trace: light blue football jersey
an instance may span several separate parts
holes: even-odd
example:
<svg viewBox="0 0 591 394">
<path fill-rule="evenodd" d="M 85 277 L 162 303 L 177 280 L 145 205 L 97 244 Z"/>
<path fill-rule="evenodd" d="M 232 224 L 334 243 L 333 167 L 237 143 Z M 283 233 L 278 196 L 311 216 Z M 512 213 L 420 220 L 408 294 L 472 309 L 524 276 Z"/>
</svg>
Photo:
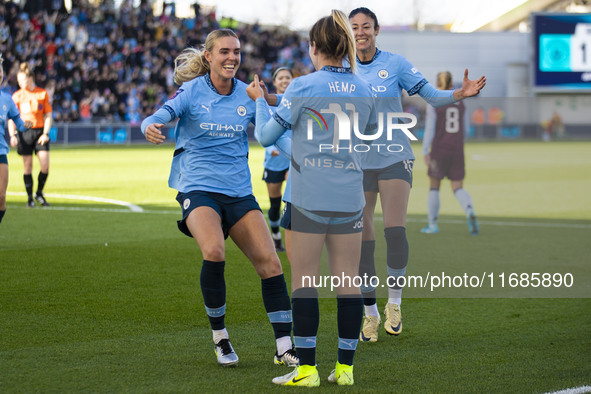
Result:
<svg viewBox="0 0 591 394">
<path fill-rule="evenodd" d="M 365 203 L 362 184 L 363 175 L 359 156 L 367 153 L 368 145 L 357 136 L 363 134 L 376 127 L 377 113 L 371 88 L 367 81 L 352 73 L 350 68 L 327 66 L 316 72 L 297 78 L 290 84 L 273 118 L 284 128 L 292 130 L 292 157 L 290 171 L 291 202 L 296 206 L 312 211 L 347 212 L 356 212 L 362 209 Z"/>
<path fill-rule="evenodd" d="M 402 101 L 402 89 L 406 90 L 409 95 L 414 95 L 428 82 L 418 70 L 404 57 L 400 55 L 382 51 L 376 48 L 376 53 L 370 62 L 361 62 L 357 58 L 357 65 L 358 73 L 371 84 L 377 96 L 376 104 L 385 128 L 387 123 L 387 113 L 394 113 L 403 112 Z M 386 149 L 374 150 L 375 154 L 362 156 L 362 165 L 364 169 L 377 169 L 384 168 L 401 161 L 414 158 L 409 138 L 401 130 L 397 130 L 392 133 L 392 140 L 387 140 L 387 133 L 383 132 L 380 138 L 372 143 L 387 146 L 395 144 L 401 145 L 403 149 Z M 409 120 L 403 120 L 406 124 Z"/>
<path fill-rule="evenodd" d="M 265 148 L 265 153 L 263 165 L 264 169 L 275 171 L 282 171 L 288 169 L 290 165 L 290 161 L 289 158 L 281 154 L 276 156 L 272 156 L 272 152 L 278 149 L 274 146 L 270 146 Z"/>
<path fill-rule="evenodd" d="M 182 84 L 174 96 L 161 107 L 170 113 L 170 120 L 179 119 L 174 131 L 176 147 L 169 178 L 169 187 L 184 193 L 197 190 L 224 194 L 231 197 L 242 197 L 252 194 L 250 171 L 248 165 L 249 146 L 246 132 L 249 124 L 255 122 L 256 110 L 255 104 L 248 96 L 245 89 L 247 85 L 237 79 L 233 79 L 233 89 L 230 95 L 220 95 L 213 85 L 208 73 Z M 142 132 L 149 123 L 165 123 L 166 119 L 155 115 L 162 114 L 162 109 L 142 122 Z"/>
<path fill-rule="evenodd" d="M 7 119 L 12 119 L 15 123 L 17 130 L 22 131 L 26 130 L 17 107 L 10 95 L 0 91 L 0 155 L 6 155 L 9 151 L 9 147 L 6 141 L 5 136 L 5 131 L 7 124 Z"/>
</svg>

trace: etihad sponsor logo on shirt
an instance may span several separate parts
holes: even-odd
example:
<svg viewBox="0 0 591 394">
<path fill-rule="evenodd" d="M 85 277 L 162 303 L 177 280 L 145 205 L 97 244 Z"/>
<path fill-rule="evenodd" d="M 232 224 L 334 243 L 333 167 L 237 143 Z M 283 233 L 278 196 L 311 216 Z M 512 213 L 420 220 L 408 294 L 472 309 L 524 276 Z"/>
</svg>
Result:
<svg viewBox="0 0 591 394">
<path fill-rule="evenodd" d="M 200 126 L 202 130 L 209 131 L 208 135 L 216 137 L 234 137 L 236 132 L 244 132 L 246 127 L 242 125 L 220 124 L 214 123 L 210 123 L 202 122 Z"/>
</svg>

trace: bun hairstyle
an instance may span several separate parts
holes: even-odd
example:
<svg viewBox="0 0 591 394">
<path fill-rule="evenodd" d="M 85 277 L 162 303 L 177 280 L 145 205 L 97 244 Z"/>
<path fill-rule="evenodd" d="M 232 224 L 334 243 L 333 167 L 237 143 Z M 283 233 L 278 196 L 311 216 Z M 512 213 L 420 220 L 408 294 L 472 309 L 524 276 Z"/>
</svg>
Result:
<svg viewBox="0 0 591 394">
<path fill-rule="evenodd" d="M 442 71 L 444 72 L 439 72 L 437 75 L 437 87 L 440 89 L 444 90 L 448 90 L 452 88 L 452 74 L 448 71 Z"/>
<path fill-rule="evenodd" d="M 339 60 L 346 58 L 352 70 L 355 71 L 356 63 L 356 49 L 353 31 L 347 17 L 342 11 L 336 10 L 332 10 L 330 16 L 322 18 L 315 23 L 310 31 L 309 36 L 310 42 L 314 42 L 318 50 L 327 57 Z"/>
<path fill-rule="evenodd" d="M 206 74 L 210 71 L 210 67 L 205 57 L 204 52 L 206 51 L 211 52 L 217 39 L 225 37 L 233 37 L 238 39 L 237 35 L 231 29 L 220 29 L 210 32 L 206 38 L 205 42 L 201 47 L 201 49 L 191 48 L 184 49 L 179 56 L 175 59 L 174 82 L 178 85 L 191 80 L 195 78 Z"/>
</svg>

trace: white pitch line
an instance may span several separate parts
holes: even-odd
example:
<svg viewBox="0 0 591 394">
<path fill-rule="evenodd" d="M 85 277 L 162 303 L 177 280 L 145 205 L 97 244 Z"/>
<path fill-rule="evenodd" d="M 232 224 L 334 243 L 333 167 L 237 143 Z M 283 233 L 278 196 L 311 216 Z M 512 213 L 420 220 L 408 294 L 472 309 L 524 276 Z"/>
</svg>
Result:
<svg viewBox="0 0 591 394">
<path fill-rule="evenodd" d="M 582 386 L 574 388 L 570 388 L 558 391 L 551 392 L 545 393 L 548 394 L 579 394 L 590 393 L 591 391 L 591 386 Z"/>
<path fill-rule="evenodd" d="M 54 194 L 45 194 L 50 197 L 69 199 L 74 199 L 97 202 L 101 202 L 124 206 L 130 209 L 119 209 L 86 207 L 64 207 L 54 206 L 43 208 L 48 210 L 77 211 L 90 211 L 101 212 L 128 213 L 132 212 L 137 213 L 162 214 L 177 214 L 181 211 L 175 210 L 147 210 L 128 202 L 110 199 L 105 199 L 96 197 Z M 578 229 L 591 229 L 591 224 L 567 223 L 534 222 L 494 221 L 479 220 L 480 225 L 501 226 L 528 227 L 565 228 Z M 438 222 L 448 224 L 465 224 L 466 220 L 448 219 L 440 219 Z M 420 223 L 427 223 L 424 219 L 407 218 L 407 222 Z M 20 192 L 8 192 L 7 195 L 26 196 L 26 193 Z M 377 216 L 373 221 L 383 221 L 383 217 Z M 21 206 L 9 205 L 10 208 L 22 208 Z"/>
<path fill-rule="evenodd" d="M 99 197 L 74 195 L 58 194 L 47 193 L 49 194 L 44 194 L 48 197 L 55 198 L 76 200 L 89 201 L 110 204 L 124 206 L 128 208 L 132 212 L 144 212 L 143 208 L 131 203 L 124 201 L 112 199 L 108 199 Z M 7 195 L 22 196 L 26 196 L 27 194 L 23 192 L 8 192 Z"/>
<path fill-rule="evenodd" d="M 501 221 L 493 221 L 479 220 L 480 224 L 496 226 L 505 226 L 528 227 L 547 227 L 564 228 L 568 228 L 591 229 L 591 224 L 565 223 L 534 222 L 515 222 L 509 221 L 505 222 Z M 450 219 L 439 219 L 439 223 L 456 224 L 464 224 L 467 222 L 464 220 Z M 407 222 L 426 222 L 426 220 L 417 219 L 411 218 L 407 218 Z"/>
</svg>

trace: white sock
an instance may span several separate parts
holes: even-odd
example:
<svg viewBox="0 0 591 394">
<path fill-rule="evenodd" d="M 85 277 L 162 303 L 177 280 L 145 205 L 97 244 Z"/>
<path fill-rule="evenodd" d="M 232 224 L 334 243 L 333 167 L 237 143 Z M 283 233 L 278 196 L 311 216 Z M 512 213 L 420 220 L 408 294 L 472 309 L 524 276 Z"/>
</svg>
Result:
<svg viewBox="0 0 591 394">
<path fill-rule="evenodd" d="M 428 197 L 428 217 L 429 225 L 437 225 L 438 216 L 440 205 L 439 190 L 435 189 L 430 189 Z"/>
<path fill-rule="evenodd" d="M 388 303 L 395 304 L 400 306 L 401 304 L 401 299 L 402 289 L 400 289 L 388 288 L 388 295 L 389 293 Z"/>
<path fill-rule="evenodd" d="M 212 330 L 213 336 L 213 340 L 216 345 L 220 340 L 225 339 L 229 339 L 229 336 L 227 331 L 226 328 L 224 328 L 220 330 Z"/>
<path fill-rule="evenodd" d="M 285 336 L 276 339 L 277 351 L 278 355 L 282 355 L 288 350 L 292 349 L 292 345 L 291 338 L 290 336 Z"/>
<path fill-rule="evenodd" d="M 377 303 L 369 306 L 367 305 L 364 306 L 365 310 L 365 316 L 379 316 L 379 312 L 377 307 Z"/>
<path fill-rule="evenodd" d="M 474 211 L 472 201 L 470 194 L 464 189 L 463 188 L 459 188 L 453 193 L 460 204 L 466 215 L 468 218 Z"/>
<path fill-rule="evenodd" d="M 281 233 L 279 232 L 275 233 L 272 233 L 272 238 L 275 240 L 281 240 Z"/>
</svg>

